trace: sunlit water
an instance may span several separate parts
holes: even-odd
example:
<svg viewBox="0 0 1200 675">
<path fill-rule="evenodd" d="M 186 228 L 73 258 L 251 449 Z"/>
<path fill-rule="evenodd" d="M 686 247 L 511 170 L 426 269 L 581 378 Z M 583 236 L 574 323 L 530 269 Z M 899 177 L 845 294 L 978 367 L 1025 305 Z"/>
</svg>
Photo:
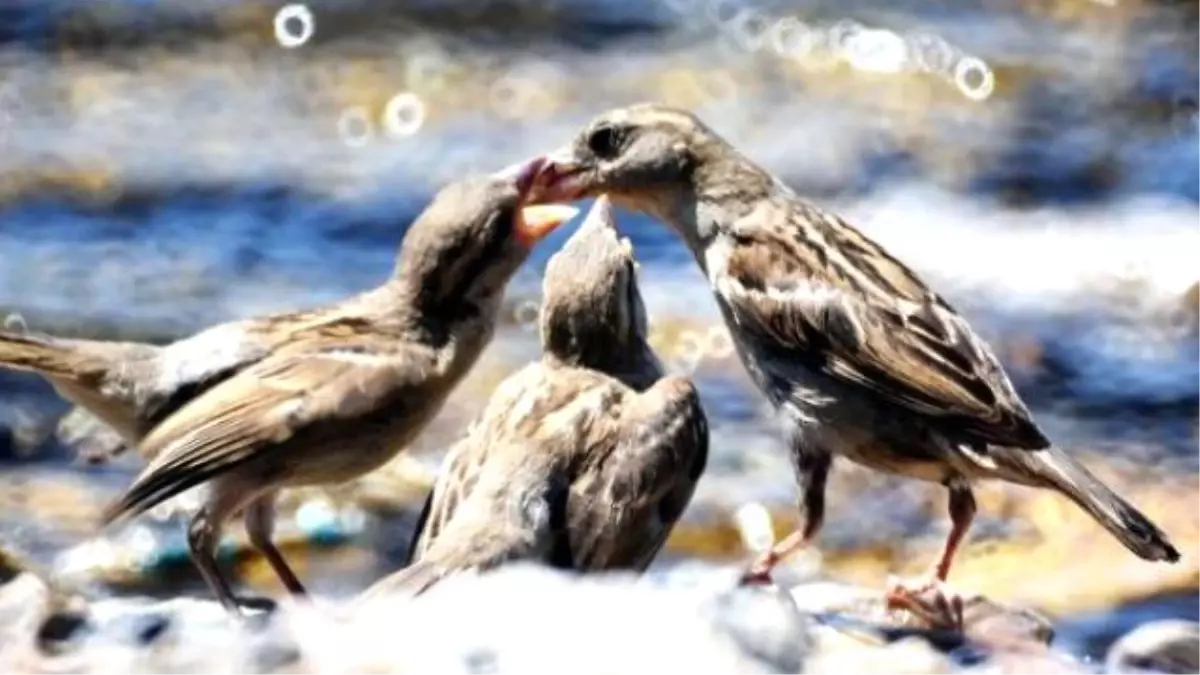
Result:
<svg viewBox="0 0 1200 675">
<path fill-rule="evenodd" d="M 1031 345 L 1038 355 L 1031 365 L 1011 364 L 1013 378 L 1055 441 L 1194 473 L 1199 368 L 1192 287 L 1196 282 L 1198 153 L 1195 34 L 1181 35 L 1166 13 L 1149 10 L 1137 33 L 1113 36 L 1014 13 L 861 7 L 841 38 L 847 64 L 824 80 L 811 75 L 822 63 L 780 54 L 781 32 L 760 31 L 790 14 L 765 6 L 753 17 L 671 3 L 641 12 L 615 2 L 588 4 L 573 29 L 586 49 L 541 36 L 523 44 L 476 40 L 470 30 L 418 38 L 373 34 L 353 47 L 319 46 L 325 18 L 320 3 L 286 20 L 277 58 L 246 58 L 207 41 L 196 48 L 205 56 L 166 66 L 152 58 L 59 60 L 46 45 L 13 37 L 45 34 L 51 19 L 36 11 L 0 16 L 0 108 L 0 259 L 0 305 L 33 329 L 110 327 L 165 339 L 223 320 L 334 300 L 384 279 L 405 229 L 438 185 L 468 171 L 489 171 L 567 141 L 588 117 L 610 106 L 659 98 L 684 101 L 744 152 L 855 224 L 923 275 L 1011 360 Z M 699 501 L 789 503 L 795 495 L 773 425 L 734 360 L 705 354 L 695 370 L 713 425 L 714 455 Z M 719 318 L 704 280 L 682 245 L 665 227 L 636 214 L 620 213 L 620 226 L 634 241 L 652 322 L 708 336 Z M 509 293 L 515 313 L 527 318 L 546 261 L 574 228 L 572 223 L 541 244 Z M 55 406 L 44 386 L 5 375 L 6 399 L 0 418 L 15 428 L 25 414 Z M 492 348 L 492 359 L 514 367 L 538 355 L 536 332 L 509 318 Z M 16 185 L 24 176 L 84 174 L 86 199 Z M 810 3 L 791 12 L 828 37 L 844 16 Z M 693 346 L 677 339 L 666 346 L 671 363 L 692 373 Z M 955 81 L 971 58 L 983 64 L 995 88 L 982 97 L 983 80 Z M 128 462 L 95 478 L 116 489 L 137 466 Z M 303 57 L 316 49 L 314 62 L 342 65 L 316 78 Z M 901 90 L 897 82 L 923 73 L 937 84 Z M 489 85 L 460 71 L 486 67 L 498 74 Z M 27 535 L 23 542 L 52 556 L 54 546 Z M 865 516 L 829 528 L 871 529 Z M 630 27 L 640 21 L 661 33 L 647 39 Z"/>
</svg>

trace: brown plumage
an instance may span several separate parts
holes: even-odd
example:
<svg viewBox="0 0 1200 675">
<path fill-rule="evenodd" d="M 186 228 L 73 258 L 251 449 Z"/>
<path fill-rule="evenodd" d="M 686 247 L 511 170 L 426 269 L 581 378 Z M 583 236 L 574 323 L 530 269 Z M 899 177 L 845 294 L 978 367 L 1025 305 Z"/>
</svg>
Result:
<svg viewBox="0 0 1200 675">
<path fill-rule="evenodd" d="M 1093 477 L 1084 467 L 1053 447 L 1031 417 L 994 354 L 965 320 L 909 268 L 840 218 L 804 200 L 686 111 L 645 104 L 602 113 L 567 147 L 552 154 L 535 189 L 545 199 L 559 200 L 606 193 L 617 203 L 643 211 L 670 225 L 686 242 L 708 278 L 744 365 L 788 423 L 805 524 L 756 564 L 747 580 L 763 580 L 781 557 L 812 540 L 823 522 L 825 481 L 835 454 L 884 471 L 941 483 L 949 488 L 953 528 L 934 575 L 943 581 L 976 507 L 969 484 L 976 479 L 994 478 L 1059 491 L 1084 508 L 1135 554 L 1149 560 L 1177 561 L 1179 553 L 1149 520 Z"/>
<path fill-rule="evenodd" d="M 59 437 L 80 449 L 88 461 L 101 461 L 137 445 L 149 431 L 189 401 L 279 349 L 311 326 L 373 312 L 388 305 L 406 301 L 395 292 L 402 277 L 415 279 L 431 272 L 417 267 L 435 264 L 440 257 L 450 260 L 470 242 L 459 239 L 433 247 L 412 243 L 408 250 L 429 253 L 408 253 L 409 262 L 399 261 L 392 280 L 380 287 L 324 307 L 279 313 L 220 324 L 167 345 L 60 338 L 47 335 L 0 331 L 0 367 L 31 371 L 46 377 L 59 393 L 77 406 L 60 422 Z M 496 203 L 514 199 L 513 181 L 527 181 L 531 165 L 527 164 L 498 173 L 494 187 L 483 187 L 478 180 L 448 186 L 440 204 L 443 219 L 457 217 L 451 210 L 471 208 L 457 204 L 461 200 L 479 199 L 485 190 Z M 526 217 L 533 229 L 556 222 L 566 216 L 561 206 L 544 209 L 535 206 Z M 473 270 L 462 268 L 460 273 L 469 275 Z M 454 293 L 452 287 L 437 292 Z M 463 236 L 479 235 L 468 230 Z M 461 268 L 461 261 L 450 264 Z"/>
<path fill-rule="evenodd" d="M 645 570 L 688 503 L 707 458 L 708 433 L 706 419 L 693 385 L 685 379 L 666 376 L 646 341 L 646 318 L 635 276 L 635 266 L 628 240 L 619 240 L 607 202 L 601 198 L 581 228 L 550 261 L 544 282 L 544 302 L 540 317 L 544 357 L 504 381 L 465 437 L 451 448 L 415 532 L 409 555 L 417 562 L 373 586 L 363 598 L 396 591 L 419 593 L 446 575 L 465 570 L 485 570 L 513 559 L 531 560 L 562 569 L 585 571 L 620 569 Z"/>
<path fill-rule="evenodd" d="M 432 418 L 490 340 L 506 283 L 527 257 L 531 245 L 577 210 L 566 207 L 524 208 L 522 204 L 532 163 L 525 171 L 463 181 L 444 188 L 411 227 L 403 241 L 395 274 L 384 285 L 326 309 L 278 316 L 210 329 L 206 344 L 213 351 L 248 351 L 245 335 L 252 330 L 271 337 L 250 344 L 262 354 L 182 403 L 138 441 L 140 452 L 153 459 L 124 495 L 103 512 L 103 522 L 133 517 L 195 485 L 208 483 L 211 489 L 206 503 L 190 522 L 188 545 L 203 576 L 226 607 L 236 611 L 236 602 L 213 557 L 224 520 L 243 511 L 250 541 L 261 551 L 291 593 L 305 591 L 271 541 L 274 494 L 283 487 L 344 482 L 379 467 L 405 447 Z M 204 359 L 204 350 L 174 353 L 167 351 L 186 370 L 186 357 Z"/>
</svg>

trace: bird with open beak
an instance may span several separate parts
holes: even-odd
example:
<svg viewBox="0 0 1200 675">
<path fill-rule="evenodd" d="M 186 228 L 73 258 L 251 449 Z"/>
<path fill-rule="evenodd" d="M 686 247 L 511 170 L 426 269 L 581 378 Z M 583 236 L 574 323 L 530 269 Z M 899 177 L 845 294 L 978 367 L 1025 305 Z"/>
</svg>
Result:
<svg viewBox="0 0 1200 675">
<path fill-rule="evenodd" d="M 81 450 L 81 455 L 90 462 L 104 461 L 138 445 L 150 430 L 195 397 L 259 361 L 290 340 L 295 329 L 355 315 L 364 306 L 382 307 L 394 302 L 399 282 L 417 275 L 400 267 L 383 287 L 323 307 L 287 311 L 215 325 L 167 345 L 63 338 L 47 335 L 0 330 L 0 367 L 35 372 L 46 378 L 62 396 L 76 405 L 59 423 L 59 438 Z M 456 192 L 464 199 L 479 194 L 478 208 L 504 203 L 525 192 L 541 160 L 515 165 L 495 174 L 489 182 L 481 179 L 449 187 L 441 210 L 449 215 Z M 519 211 L 521 219 L 511 241 L 530 245 L 578 210 L 559 205 L 535 206 L 525 204 Z M 419 264 L 438 254 L 432 248 L 429 253 L 414 256 Z M 479 217 L 469 213 L 470 205 L 463 205 L 461 218 Z"/>
<path fill-rule="evenodd" d="M 411 565 L 376 584 L 362 596 L 363 600 L 393 592 L 418 594 L 446 575 L 467 570 L 482 571 L 512 560 L 526 560 L 573 571 L 643 570 L 649 565 L 687 505 L 707 460 L 708 427 L 697 393 L 688 379 L 665 375 L 647 340 L 647 318 L 636 280 L 635 263 L 629 241 L 618 236 L 608 201 L 601 197 L 579 229 L 547 265 L 540 322 L 543 357 L 502 382 L 468 435 L 449 450 L 438 480 L 427 501 L 410 548 Z"/>
<path fill-rule="evenodd" d="M 765 582 L 778 561 L 814 539 L 823 522 L 825 482 L 834 456 L 842 456 L 873 469 L 942 484 L 948 489 L 951 530 L 928 582 L 896 584 L 889 592 L 890 601 L 943 625 L 962 621 L 952 594 L 942 591 L 956 552 L 977 510 L 971 485 L 979 479 L 995 479 L 1058 491 L 1085 510 L 1133 553 L 1149 561 L 1177 561 L 1180 553 L 1151 521 L 1051 443 L 1035 423 L 994 353 L 960 315 L 913 271 L 838 216 L 806 201 L 688 112 L 651 103 L 602 112 L 568 146 L 550 154 L 535 187 L 538 199 L 562 201 L 606 193 L 619 205 L 642 211 L 669 225 L 685 241 L 706 276 L 746 369 L 783 418 L 800 491 L 801 527 L 756 561 L 745 576 L 745 582 Z"/>
<path fill-rule="evenodd" d="M 125 424 L 123 431 L 151 461 L 126 492 L 102 514 L 104 523 L 135 516 L 195 485 L 208 484 L 209 496 L 188 527 L 188 546 L 201 574 L 227 609 L 237 613 L 237 602 L 213 557 L 224 521 L 243 512 L 250 542 L 262 553 L 289 592 L 303 595 L 304 588 L 271 541 L 274 497 L 282 487 L 345 482 L 377 468 L 400 452 L 430 421 L 491 340 L 506 285 L 540 239 L 578 211 L 574 207 L 525 205 L 531 177 L 540 166 L 536 161 L 495 175 L 468 179 L 443 188 L 404 236 L 394 274 L 381 286 L 325 308 L 229 324 L 153 352 L 131 368 L 119 347 L 110 351 L 105 343 L 0 337 L 0 356 L 7 364 L 43 372 L 67 395 L 85 393 L 76 400 Z"/>
</svg>

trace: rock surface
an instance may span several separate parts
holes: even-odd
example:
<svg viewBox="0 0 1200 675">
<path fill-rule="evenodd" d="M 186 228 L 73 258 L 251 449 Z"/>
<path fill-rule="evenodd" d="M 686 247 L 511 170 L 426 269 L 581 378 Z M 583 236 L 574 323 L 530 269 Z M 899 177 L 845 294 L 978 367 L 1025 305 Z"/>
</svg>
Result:
<svg viewBox="0 0 1200 675">
<path fill-rule="evenodd" d="M 1191 621 L 1163 620 L 1144 624 L 1125 635 L 1112 646 L 1105 661 L 1106 671 L 1113 673 L 1161 672 L 1166 673 L 1189 673 L 1200 672 L 1200 624 Z"/>
<path fill-rule="evenodd" d="M 1047 647 L 1052 632 L 1044 619 L 979 598 L 969 603 L 965 636 L 927 630 L 882 611 L 877 591 L 811 580 L 784 591 L 773 588 L 734 588 L 738 570 L 684 563 L 641 578 L 621 574 L 579 577 L 519 563 L 487 574 L 453 577 L 416 599 L 386 596 L 365 604 L 318 598 L 314 604 L 281 600 L 273 611 L 233 622 L 214 601 L 183 598 L 166 600 L 108 598 L 70 607 L 38 576 L 27 572 L 12 574 L 0 589 L 0 609 L 5 610 L 0 651 L 0 670 L 26 672 L 260 672 L 281 673 L 304 672 L 540 672 L 617 673 L 630 671 L 779 672 L 966 672 L 985 667 L 994 672 L 1087 672 L 1082 664 Z M 1006 626 L 999 641 L 995 625 Z"/>
</svg>

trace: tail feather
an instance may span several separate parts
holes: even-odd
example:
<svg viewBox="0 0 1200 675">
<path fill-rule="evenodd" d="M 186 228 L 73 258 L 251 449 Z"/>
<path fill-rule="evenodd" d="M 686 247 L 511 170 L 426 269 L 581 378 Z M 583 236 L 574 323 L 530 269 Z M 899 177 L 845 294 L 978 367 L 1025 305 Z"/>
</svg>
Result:
<svg viewBox="0 0 1200 675">
<path fill-rule="evenodd" d="M 1161 530 L 1135 507 L 1115 493 L 1078 462 L 1054 447 L 1043 450 L 1008 450 L 1023 455 L 1020 462 L 1045 482 L 1057 489 L 1083 509 L 1133 553 L 1146 560 L 1176 563 L 1180 558 L 1180 553 Z"/>
<path fill-rule="evenodd" d="M 52 338 L 0 331 L 0 365 L 22 370 L 33 371 L 52 375 L 57 374 L 65 375 L 75 372 L 76 359 L 73 351 L 59 344 Z"/>
<path fill-rule="evenodd" d="M 65 445 L 76 448 L 83 459 L 89 463 L 99 463 L 120 454 L 130 447 L 123 433 L 138 433 L 145 421 L 145 401 L 138 383 L 154 372 L 154 360 L 163 352 L 161 346 L 132 342 L 114 342 L 57 337 L 41 334 L 17 333 L 0 330 L 0 367 L 36 373 L 50 381 L 60 395 L 77 406 L 59 421 L 57 436 Z M 195 391 L 184 386 L 186 392 Z"/>
</svg>

